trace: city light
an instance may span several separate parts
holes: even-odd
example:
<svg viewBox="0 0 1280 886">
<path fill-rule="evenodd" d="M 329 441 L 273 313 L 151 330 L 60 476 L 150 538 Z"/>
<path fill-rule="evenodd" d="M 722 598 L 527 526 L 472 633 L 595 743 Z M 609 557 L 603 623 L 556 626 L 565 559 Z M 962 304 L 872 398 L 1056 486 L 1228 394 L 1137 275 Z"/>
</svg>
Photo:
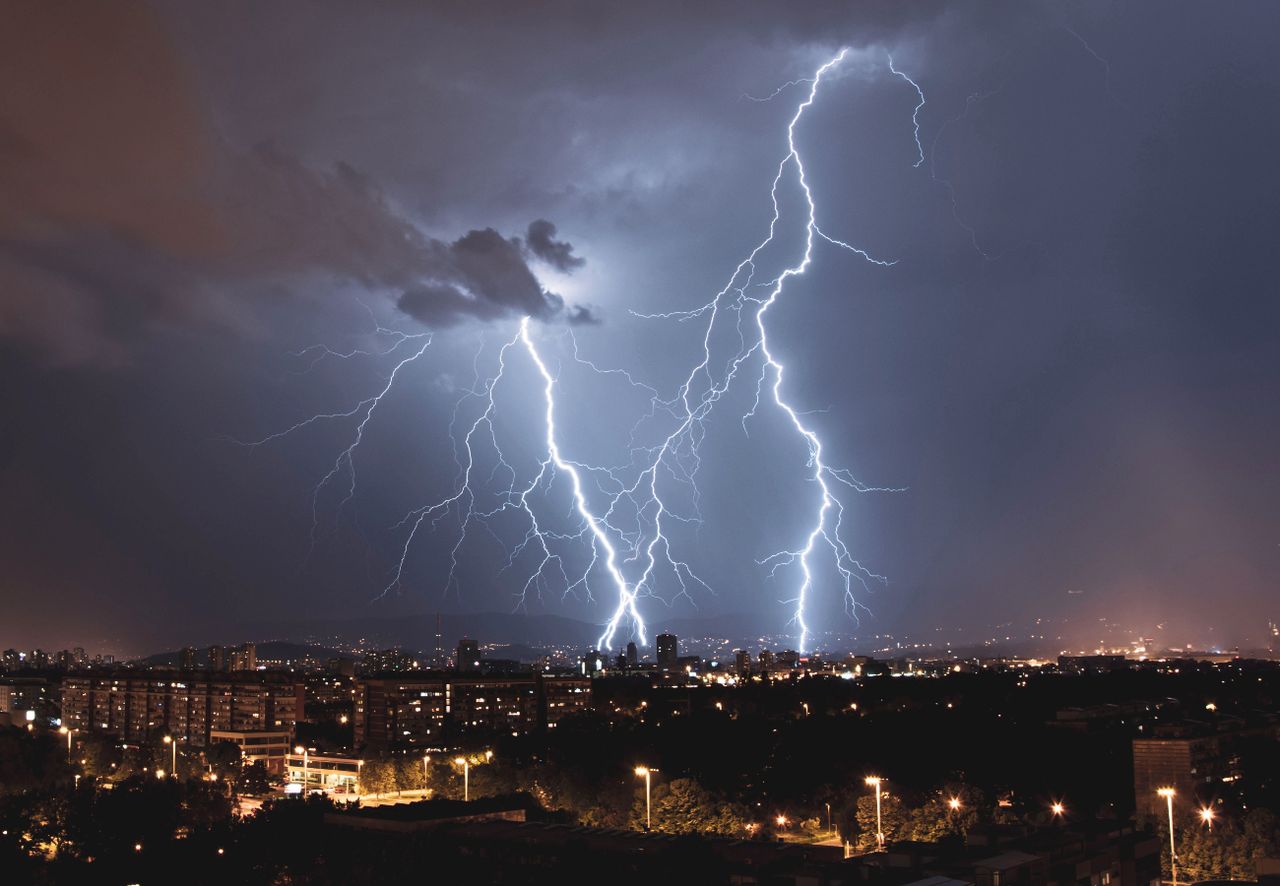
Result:
<svg viewBox="0 0 1280 886">
<path fill-rule="evenodd" d="M 956 811 L 960 809 L 962 804 L 959 798 L 953 796 L 948 801 L 948 806 L 951 811 Z"/>
<path fill-rule="evenodd" d="M 1051 805 L 1051 811 L 1054 817 L 1060 817 L 1064 815 L 1065 811 L 1065 807 L 1063 803 L 1059 802 L 1053 802 Z"/>
<path fill-rule="evenodd" d="M 1208 807 L 1204 807 L 1199 811 L 1199 815 L 1202 821 L 1207 827 L 1211 831 L 1215 815 L 1213 809 Z"/>
<path fill-rule="evenodd" d="M 1173 787 L 1163 787 L 1156 790 L 1157 795 L 1165 799 L 1167 804 L 1169 833 L 1171 878 L 1172 886 L 1177 886 L 1176 848 L 1174 830 L 1173 801 L 1176 792 Z"/>
<path fill-rule="evenodd" d="M 868 776 L 864 779 L 864 783 L 869 786 L 874 786 L 875 790 L 876 806 L 876 837 L 878 849 L 884 849 L 885 844 L 885 840 L 882 828 L 882 810 L 881 791 L 882 779 L 878 776 Z"/>
<path fill-rule="evenodd" d="M 784 814 L 780 814 L 775 817 L 775 822 L 778 827 L 785 827 L 788 822 L 788 818 Z"/>
<path fill-rule="evenodd" d="M 637 766 L 634 771 L 637 777 L 643 777 L 645 781 L 646 809 L 646 830 L 652 830 L 651 799 L 651 774 L 654 770 L 645 766 Z"/>
</svg>

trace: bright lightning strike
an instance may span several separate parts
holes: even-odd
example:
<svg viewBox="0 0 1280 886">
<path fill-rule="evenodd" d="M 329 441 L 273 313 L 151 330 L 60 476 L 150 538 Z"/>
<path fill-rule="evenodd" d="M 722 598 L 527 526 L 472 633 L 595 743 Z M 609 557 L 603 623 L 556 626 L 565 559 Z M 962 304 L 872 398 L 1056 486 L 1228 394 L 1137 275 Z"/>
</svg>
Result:
<svg viewBox="0 0 1280 886">
<path fill-rule="evenodd" d="M 820 66 L 811 77 L 786 83 L 765 100 L 776 98 L 786 88 L 808 85 L 786 128 L 786 152 L 776 169 L 769 192 L 773 210 L 766 235 L 735 268 L 726 285 L 708 303 L 688 311 L 636 316 L 704 323 L 700 355 L 673 396 L 666 398 L 622 369 L 602 369 L 573 350 L 574 361 L 602 377 L 617 375 L 648 398 L 649 406 L 632 430 L 629 463 L 614 468 L 587 464 L 565 455 L 557 419 L 557 378 L 535 344 L 528 317 L 498 351 L 496 370 L 482 385 L 478 379 L 456 404 L 450 424 L 459 471 L 451 493 L 407 514 L 395 527 L 407 530 L 394 571 L 382 594 L 402 587 L 412 546 L 424 526 L 436 531 L 446 519 L 456 524 L 444 589 L 457 591 L 459 560 L 473 528 L 483 527 L 496 539 L 495 521 L 513 516 L 524 522 L 524 535 L 507 553 L 504 571 L 527 563 L 516 605 L 552 587 L 593 600 L 592 582 L 604 575 L 615 602 L 598 641 L 599 648 L 611 649 L 625 624 L 643 645 L 647 629 L 637 601 L 692 596 L 692 589 L 711 590 L 675 551 L 670 529 L 701 523 L 697 482 L 708 418 L 746 365 L 758 365 L 753 404 L 742 417 L 744 432 L 766 398 L 805 445 L 807 476 L 818 492 L 802 543 L 759 559 L 771 576 L 794 566 L 798 577 L 792 603 L 799 650 L 808 651 L 811 631 L 806 616 L 819 556 L 828 555 L 851 612 L 857 607 L 853 585 L 885 580 L 861 566 L 840 536 L 845 513 L 838 489 L 860 492 L 899 491 L 869 486 L 827 462 L 821 438 L 785 394 L 785 366 L 771 345 L 767 318 L 791 279 L 805 274 L 821 241 L 883 268 L 895 264 L 823 231 L 797 139 L 798 130 L 825 79 L 846 59 L 847 48 Z M 504 452 L 495 423 L 499 392 L 521 351 L 532 365 L 541 388 L 542 433 L 532 471 Z M 324 420 L 355 419 L 355 432 L 313 494 L 313 543 L 320 493 L 341 473 L 351 478 L 339 511 L 355 494 L 354 457 L 374 413 L 404 367 L 424 356 L 431 339 L 376 329 L 393 337 L 390 347 L 371 356 L 387 356 L 409 340 L 422 340 L 421 348 L 396 363 L 382 389 L 347 412 L 318 415 L 249 445 L 260 446 Z M 799 258 L 765 283 L 755 283 L 759 263 L 784 223 L 778 191 L 793 184 L 804 198 L 803 250 Z M 643 426 L 671 421 L 671 428 L 650 445 L 636 443 Z M 728 356 L 713 357 L 713 340 L 727 332 L 738 345 Z M 548 512 L 553 492 L 563 489 L 567 480 L 570 508 Z M 914 86 L 921 99 L 912 116 L 922 164 L 918 117 L 925 95 L 890 62 L 891 71 Z M 317 347 L 299 353 L 344 358 L 349 354 Z M 460 420 L 464 410 L 479 409 L 468 425 Z M 675 597 L 663 597 L 659 586 L 674 587 Z M 466 424 L 460 438 L 452 431 Z"/>
<path fill-rule="evenodd" d="M 902 79 L 914 88 L 919 98 L 919 102 L 913 110 L 912 118 L 914 129 L 914 137 L 919 156 L 913 166 L 917 168 L 924 164 L 925 156 L 920 136 L 919 112 L 927 103 L 922 89 L 911 77 L 895 68 L 891 53 L 888 57 L 890 72 Z"/>
</svg>

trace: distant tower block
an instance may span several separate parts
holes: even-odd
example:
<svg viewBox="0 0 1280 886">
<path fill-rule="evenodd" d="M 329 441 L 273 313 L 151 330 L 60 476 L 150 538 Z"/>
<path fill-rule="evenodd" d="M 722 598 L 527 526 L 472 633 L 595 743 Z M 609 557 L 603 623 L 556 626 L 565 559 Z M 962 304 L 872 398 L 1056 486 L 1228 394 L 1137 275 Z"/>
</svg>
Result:
<svg viewBox="0 0 1280 886">
<path fill-rule="evenodd" d="M 656 636 L 656 653 L 659 670 L 674 671 L 678 669 L 678 638 L 674 635 L 666 633 Z"/>
</svg>

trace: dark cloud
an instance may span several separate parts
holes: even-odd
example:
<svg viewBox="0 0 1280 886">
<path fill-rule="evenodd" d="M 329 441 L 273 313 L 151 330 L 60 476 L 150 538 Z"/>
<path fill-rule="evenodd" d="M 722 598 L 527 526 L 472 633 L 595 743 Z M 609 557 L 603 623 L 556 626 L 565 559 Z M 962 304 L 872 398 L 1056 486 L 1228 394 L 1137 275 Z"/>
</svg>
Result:
<svg viewBox="0 0 1280 886">
<path fill-rule="evenodd" d="M 527 230 L 526 243 L 530 252 L 539 259 L 564 272 L 569 272 L 585 265 L 585 258 L 573 255 L 573 246 L 568 242 L 554 240 L 557 230 L 554 224 L 544 219 L 539 219 L 530 223 Z"/>
<path fill-rule="evenodd" d="M 492 228 L 472 231 L 451 244 L 433 243 L 433 259 L 429 282 L 407 288 L 396 303 L 401 310 L 428 326 L 437 327 L 454 323 L 467 318 L 487 320 L 510 315 L 517 315 L 548 319 L 562 311 L 564 301 L 543 289 L 525 262 L 523 246 L 518 238 L 505 238 Z"/>
<path fill-rule="evenodd" d="M 543 290 L 525 260 L 529 254 L 563 271 L 583 265 L 570 244 L 554 240 L 555 226 L 542 219 L 529 226 L 529 240 L 506 239 L 492 229 L 474 230 L 452 243 L 429 237 L 367 176 L 345 161 L 316 167 L 272 141 L 239 150 L 218 134 L 167 37 L 143 5 L 126 3 L 111 8 L 85 3 L 77 15 L 63 8 L 22 6 L 0 43 L 0 250 L 0 335 L 59 363 L 127 363 L 132 341 L 163 328 L 199 326 L 241 330 L 256 325 L 253 306 L 266 282 L 286 289 L 308 287 L 318 274 L 400 296 L 402 309 L 423 322 L 435 324 L 519 314 L 548 319 L 563 310 L 561 298 Z M 29 90 L 40 84 L 38 101 Z"/>
</svg>

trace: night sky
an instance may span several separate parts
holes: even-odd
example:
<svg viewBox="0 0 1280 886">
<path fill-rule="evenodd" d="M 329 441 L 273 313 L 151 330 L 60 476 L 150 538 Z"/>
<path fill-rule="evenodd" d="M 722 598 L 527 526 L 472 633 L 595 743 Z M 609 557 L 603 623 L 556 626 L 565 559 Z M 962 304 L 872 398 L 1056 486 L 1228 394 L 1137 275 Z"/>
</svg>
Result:
<svg viewBox="0 0 1280 886">
<path fill-rule="evenodd" d="M 672 395 L 699 357 L 703 325 L 633 315 L 695 309 L 712 298 L 770 225 L 770 180 L 786 152 L 786 126 L 818 65 L 850 47 L 796 131 L 823 232 L 897 264 L 882 268 L 823 242 L 770 314 L 770 345 L 787 367 L 785 390 L 823 441 L 825 460 L 893 493 L 841 493 L 849 552 L 888 583 L 861 590 L 857 625 L 829 568 L 816 575 L 809 620 L 821 630 L 924 633 L 937 627 L 1070 617 L 1084 640 L 1101 617 L 1183 644 L 1257 640 L 1280 611 L 1280 309 L 1274 264 L 1280 232 L 1280 73 L 1273 58 L 1280 15 L 1274 4 L 586 3 L 4 3 L 0 56 L 0 644 L 129 648 L 151 642 L 207 642 L 254 620 L 514 609 L 525 574 L 502 565 L 523 531 L 510 522 L 475 530 L 460 551 L 456 588 L 445 587 L 456 519 L 418 536 L 400 583 L 385 594 L 406 536 L 397 520 L 455 490 L 458 431 L 477 415 L 467 390 L 486 380 L 524 315 L 559 381 L 559 445 L 573 460 L 625 467 L 629 435 L 649 403 L 617 373 L 594 375 L 574 354 Z M 795 574 L 769 577 L 756 560 L 802 541 L 815 498 L 803 448 L 774 409 L 740 423 L 754 396 L 756 363 L 717 405 L 701 448 L 700 526 L 675 529 L 672 545 L 709 585 L 681 598 L 666 579 L 641 606 L 655 628 L 669 615 L 748 614 L 784 630 Z M 354 457 L 358 490 L 344 507 L 345 472 L 313 500 L 313 488 L 353 438 L 356 420 L 320 421 L 257 448 L 243 447 L 318 413 L 345 412 L 382 388 L 392 367 L 424 340 L 373 334 L 377 327 L 434 337 L 379 404 Z M 524 477 L 542 445 L 540 384 L 527 360 L 514 359 L 499 391 L 495 433 Z M 605 582 L 593 582 L 594 601 L 549 583 L 525 608 L 602 623 L 615 603 Z M 784 188 L 774 274 L 797 256 L 797 192 Z M 888 54 L 926 95 L 919 117 L 922 164 L 913 137 L 914 88 L 888 70 Z M 564 487 L 545 497 L 548 520 L 566 530 Z M 485 451 L 485 482 L 506 484 Z"/>
</svg>

